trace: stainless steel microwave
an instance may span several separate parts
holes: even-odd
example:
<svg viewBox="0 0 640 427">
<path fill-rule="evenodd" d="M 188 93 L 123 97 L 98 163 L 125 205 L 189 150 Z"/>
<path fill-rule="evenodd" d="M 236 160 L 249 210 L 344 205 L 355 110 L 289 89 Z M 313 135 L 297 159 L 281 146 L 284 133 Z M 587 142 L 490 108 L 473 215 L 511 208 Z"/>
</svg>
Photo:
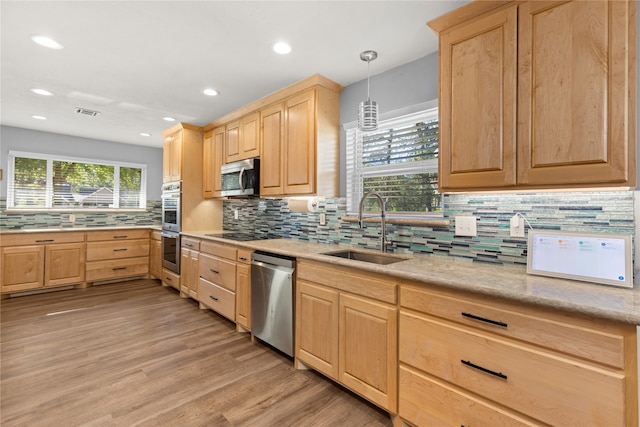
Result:
<svg viewBox="0 0 640 427">
<path fill-rule="evenodd" d="M 224 164 L 221 168 L 222 178 L 222 196 L 229 196 L 233 197 L 244 196 L 259 196 L 260 159 L 255 158 Z"/>
</svg>

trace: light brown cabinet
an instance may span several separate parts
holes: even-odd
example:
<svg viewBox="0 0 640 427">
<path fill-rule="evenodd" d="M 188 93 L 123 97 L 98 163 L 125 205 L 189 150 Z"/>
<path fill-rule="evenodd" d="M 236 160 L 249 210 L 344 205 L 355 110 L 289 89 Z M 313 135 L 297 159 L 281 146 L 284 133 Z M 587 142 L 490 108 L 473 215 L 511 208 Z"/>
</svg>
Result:
<svg viewBox="0 0 640 427">
<path fill-rule="evenodd" d="M 200 245 L 200 253 L 198 263 L 198 290 L 197 297 L 201 309 L 210 308 L 234 322 L 236 321 L 236 268 L 237 248 L 219 243 L 207 241 L 202 241 Z"/>
<path fill-rule="evenodd" d="M 199 260 L 200 240 L 192 238 L 182 237 L 181 244 L 180 292 L 181 296 L 197 299 L 198 284 L 199 276 L 198 272 L 199 264 Z"/>
<path fill-rule="evenodd" d="M 338 195 L 338 141 L 335 130 L 338 129 L 339 94 L 322 86 L 318 86 L 288 97 L 282 101 L 261 110 L 261 121 L 262 143 L 261 159 L 262 163 L 260 188 L 261 194 L 272 196 L 285 195 Z"/>
<path fill-rule="evenodd" d="M 182 130 L 178 130 L 164 137 L 163 148 L 163 182 L 168 182 L 179 181 L 181 178 L 182 162 L 182 138 L 183 134 Z"/>
<path fill-rule="evenodd" d="M 124 230 L 92 231 L 87 233 L 86 256 L 86 273 L 85 277 L 87 282 L 94 282 L 146 275 L 149 271 L 149 229 L 130 229 Z"/>
<path fill-rule="evenodd" d="M 81 232 L 71 232 L 67 233 L 37 233 L 25 235 L 8 235 L 2 237 L 0 264 L 0 289 L 2 293 L 7 293 L 74 284 L 81 284 L 85 278 L 85 234 Z"/>
<path fill-rule="evenodd" d="M 297 269 L 296 301 L 295 352 L 296 361 L 313 368 L 335 380 L 394 415 L 397 409 L 397 330 L 396 283 L 388 277 L 306 260 L 298 260 Z"/>
<path fill-rule="evenodd" d="M 556 311 L 447 290 L 426 290 L 422 284 L 400 286 L 399 355 L 400 367 L 399 416 L 417 426 L 458 425 L 526 426 L 543 425 L 582 425 L 637 426 L 637 389 L 635 382 L 637 354 L 635 326 L 575 315 L 568 315 Z"/>
<path fill-rule="evenodd" d="M 237 249 L 236 278 L 236 324 L 239 330 L 243 330 L 250 331 L 251 329 L 251 250 L 241 249 Z"/>
<path fill-rule="evenodd" d="M 225 163 L 228 163 L 260 156 L 259 119 L 259 112 L 254 112 L 226 125 L 225 148 Z"/>
<path fill-rule="evenodd" d="M 149 252 L 149 273 L 154 277 L 160 279 L 162 278 L 162 261 L 163 257 L 162 250 L 161 231 L 150 231 Z"/>
<path fill-rule="evenodd" d="M 571 1 L 545 2 L 527 1 L 519 3 L 473 2 L 429 23 L 440 35 L 440 189 L 457 191 L 472 189 L 570 187 L 586 186 L 635 185 L 635 91 L 628 89 L 635 85 L 635 1 Z"/>
<path fill-rule="evenodd" d="M 205 133 L 203 143 L 203 198 L 214 198 L 221 197 L 222 186 L 221 173 L 221 167 L 224 161 L 224 148 L 226 127 L 222 126 Z"/>
</svg>

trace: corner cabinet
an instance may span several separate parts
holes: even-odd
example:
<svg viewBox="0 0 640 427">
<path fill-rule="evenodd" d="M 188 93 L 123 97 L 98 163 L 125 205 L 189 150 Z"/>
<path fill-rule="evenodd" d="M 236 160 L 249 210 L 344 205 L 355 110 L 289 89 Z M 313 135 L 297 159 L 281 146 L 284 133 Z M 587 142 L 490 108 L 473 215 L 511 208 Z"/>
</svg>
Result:
<svg viewBox="0 0 640 427">
<path fill-rule="evenodd" d="M 635 152 L 636 77 L 635 62 L 635 1 L 624 1 L 474 2 L 428 23 L 440 36 L 440 190 L 459 191 L 473 189 L 573 187 L 588 186 L 634 186 L 636 177 Z"/>
<path fill-rule="evenodd" d="M 267 107 L 261 110 L 261 134 L 262 139 L 261 160 L 262 164 L 260 186 L 261 195 L 271 196 L 314 195 L 334 196 L 339 194 L 338 186 L 339 182 L 339 101 L 340 91 L 319 85 L 305 91 L 288 97 L 282 101 Z"/>
<path fill-rule="evenodd" d="M 384 276 L 306 260 L 298 260 L 297 267 L 296 299 L 295 348 L 296 365 L 302 364 L 311 367 L 352 390 L 395 416 L 397 409 L 397 314 L 396 301 L 397 285 L 391 278 Z"/>
</svg>

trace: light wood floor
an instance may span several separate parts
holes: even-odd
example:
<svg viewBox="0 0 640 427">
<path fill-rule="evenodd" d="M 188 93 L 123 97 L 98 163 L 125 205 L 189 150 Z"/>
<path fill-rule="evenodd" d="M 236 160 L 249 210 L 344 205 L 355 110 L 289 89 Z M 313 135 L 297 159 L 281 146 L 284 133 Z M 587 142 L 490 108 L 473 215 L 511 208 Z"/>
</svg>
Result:
<svg viewBox="0 0 640 427">
<path fill-rule="evenodd" d="M 251 342 L 248 334 L 236 333 L 233 324 L 208 310 L 199 310 L 194 300 L 182 299 L 174 290 L 163 287 L 152 279 L 127 282 L 13 298 L 1 301 L 0 346 L 0 423 L 3 427 L 26 426 L 82 426 L 86 427 L 125 426 L 392 426 L 388 415 L 313 371 L 296 371 L 291 360 L 263 344 Z"/>
</svg>

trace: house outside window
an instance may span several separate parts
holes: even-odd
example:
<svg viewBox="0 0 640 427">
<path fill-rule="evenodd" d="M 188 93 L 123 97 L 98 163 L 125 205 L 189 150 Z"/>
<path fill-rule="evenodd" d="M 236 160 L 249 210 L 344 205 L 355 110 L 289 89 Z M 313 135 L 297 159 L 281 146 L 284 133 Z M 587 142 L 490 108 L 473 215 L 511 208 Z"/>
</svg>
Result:
<svg viewBox="0 0 640 427">
<path fill-rule="evenodd" d="M 386 200 L 387 210 L 390 216 L 409 217 L 442 216 L 442 199 L 438 191 L 438 110 L 436 106 L 424 110 L 399 116 L 379 122 L 378 130 L 364 133 L 356 128 L 347 129 L 346 157 L 347 201 L 347 211 L 351 214 L 357 213 L 360 199 L 366 192 L 377 192 Z M 365 203 L 365 211 L 381 209 L 376 198 L 368 198 Z"/>
<path fill-rule="evenodd" d="M 141 164 L 54 156 L 43 154 L 10 151 L 8 158 L 8 193 L 7 208 L 12 209 L 140 209 L 146 208 L 146 181 L 147 165 Z"/>
</svg>

